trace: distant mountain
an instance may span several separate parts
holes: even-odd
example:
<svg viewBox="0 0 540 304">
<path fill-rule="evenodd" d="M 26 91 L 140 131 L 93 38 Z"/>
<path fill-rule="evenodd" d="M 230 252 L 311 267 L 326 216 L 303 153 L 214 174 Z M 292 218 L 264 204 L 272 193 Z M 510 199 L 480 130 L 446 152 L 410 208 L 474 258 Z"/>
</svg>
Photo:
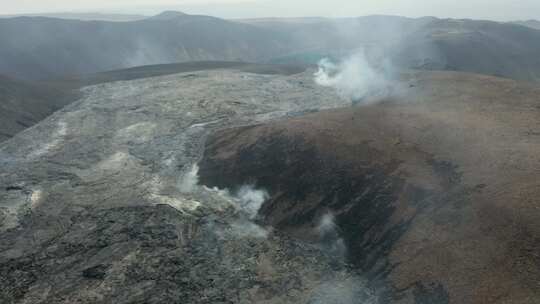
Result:
<svg viewBox="0 0 540 304">
<path fill-rule="evenodd" d="M 288 35 L 242 23 L 234 22 L 207 16 L 196 16 L 167 12 L 153 18 L 130 22 L 80 21 L 38 17 L 21 17 L 9 19 L 0 19 L 0 73 L 24 79 L 41 79 L 72 74 L 85 74 L 145 65 L 206 60 L 247 61 L 264 61 L 288 52 L 292 47 L 292 43 L 287 39 Z"/>
<path fill-rule="evenodd" d="M 524 26 L 529 27 L 531 28 L 540 30 L 540 21 L 536 20 L 529 20 L 525 21 L 517 21 L 512 23 L 517 24 Z"/>
<path fill-rule="evenodd" d="M 53 13 L 35 14 L 13 15 L 0 15 L 0 18 L 28 17 L 43 17 L 65 19 L 79 20 L 90 21 L 106 21 L 121 22 L 141 20 L 148 18 L 149 17 L 144 15 L 126 14 L 121 14 L 99 13 L 69 13 Z"/>
<path fill-rule="evenodd" d="M 258 27 L 289 33 L 294 41 L 300 44 L 297 52 L 274 60 L 278 62 L 315 61 L 327 56 L 338 58 L 355 52 L 361 48 L 373 59 L 392 62 L 398 67 L 433 70 L 450 70 L 472 72 L 530 81 L 540 80 L 540 31 L 515 24 L 486 21 L 443 19 L 428 17 L 415 19 L 391 16 L 367 16 L 356 18 L 330 19 L 269 19 L 242 20 Z"/>
<path fill-rule="evenodd" d="M 169 20 L 177 18 L 182 18 L 187 16 L 189 15 L 182 12 L 176 11 L 165 11 L 153 17 L 150 17 L 150 19 L 159 20 Z"/>
<path fill-rule="evenodd" d="M 436 70 L 450 70 L 472 72 L 523 80 L 540 80 L 540 31 L 513 24 L 508 24 L 486 21 L 437 19 L 409 35 L 399 46 L 392 51 L 392 58 L 402 66 Z"/>
<path fill-rule="evenodd" d="M 436 19 L 428 17 L 415 19 L 405 17 L 373 15 L 355 18 L 287 18 L 253 19 L 243 20 L 243 22 L 267 29 L 288 33 L 298 46 L 296 50 L 298 54 L 306 53 L 339 55 L 353 52 L 360 48 L 367 48 L 376 46 L 380 48 L 387 45 L 396 44 L 413 32 Z"/>
<path fill-rule="evenodd" d="M 0 20 L 0 74 L 30 80 L 54 78 L 128 68 L 145 65 L 165 64 L 196 61 L 233 61 L 273 63 L 300 63 L 315 64 L 323 57 L 342 58 L 363 49 L 371 59 L 382 64 L 392 63 L 397 67 L 421 69 L 466 71 L 532 81 L 540 80 L 540 31 L 516 24 L 484 21 L 443 19 L 428 17 L 414 19 L 394 16 L 370 16 L 355 18 L 273 18 L 230 21 L 207 16 L 189 15 L 179 12 L 169 11 L 144 20 L 121 22 L 71 20 L 37 17 L 22 17 Z"/>
</svg>

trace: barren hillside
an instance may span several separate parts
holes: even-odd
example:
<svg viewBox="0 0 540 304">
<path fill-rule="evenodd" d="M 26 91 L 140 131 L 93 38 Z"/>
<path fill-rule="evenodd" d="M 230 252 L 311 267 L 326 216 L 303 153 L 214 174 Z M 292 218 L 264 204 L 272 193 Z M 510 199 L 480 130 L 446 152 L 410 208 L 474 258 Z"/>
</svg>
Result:
<svg viewBox="0 0 540 304">
<path fill-rule="evenodd" d="M 539 88 L 493 77 L 455 73 L 424 73 L 407 74 L 408 90 L 375 104 L 327 111 L 261 125 L 228 129 L 217 132 L 207 142 L 204 159 L 200 163 L 201 183 L 225 188 L 248 182 L 269 190 L 271 197 L 261 208 L 263 222 L 304 241 L 317 240 L 317 226 L 327 214 L 333 215 L 347 247 L 348 262 L 364 272 L 372 285 L 385 290 L 383 303 L 536 303 L 540 296 L 540 211 L 538 207 L 540 160 Z"/>
</svg>

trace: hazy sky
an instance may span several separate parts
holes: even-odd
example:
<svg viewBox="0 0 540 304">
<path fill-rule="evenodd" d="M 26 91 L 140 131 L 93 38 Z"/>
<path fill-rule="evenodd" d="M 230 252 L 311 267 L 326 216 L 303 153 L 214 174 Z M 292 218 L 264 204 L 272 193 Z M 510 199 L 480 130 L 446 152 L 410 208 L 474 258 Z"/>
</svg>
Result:
<svg viewBox="0 0 540 304">
<path fill-rule="evenodd" d="M 164 10 L 182 10 L 188 13 L 208 14 L 228 18 L 264 17 L 323 16 L 356 16 L 374 14 L 388 14 L 415 17 L 428 15 L 442 17 L 466 18 L 504 20 L 529 19 L 540 19 L 540 0 L 332 0 L 328 1 L 312 0 L 0 0 L 0 14 L 10 14 L 79 11 L 151 14 Z"/>
</svg>

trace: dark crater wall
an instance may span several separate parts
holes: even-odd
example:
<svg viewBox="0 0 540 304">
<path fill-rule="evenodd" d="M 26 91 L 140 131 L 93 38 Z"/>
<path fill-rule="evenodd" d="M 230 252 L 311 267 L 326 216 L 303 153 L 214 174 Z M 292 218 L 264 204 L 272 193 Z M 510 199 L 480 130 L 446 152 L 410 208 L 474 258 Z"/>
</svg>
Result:
<svg viewBox="0 0 540 304">
<path fill-rule="evenodd" d="M 247 183 L 268 190 L 271 196 L 259 212 L 259 220 L 297 238 L 315 242 L 319 241 L 318 225 L 325 214 L 333 214 L 341 236 L 345 243 L 347 260 L 355 268 L 363 271 L 373 286 L 379 290 L 381 302 L 391 302 L 401 292 L 393 289 L 386 281 L 395 266 L 388 258 L 392 250 L 411 224 L 418 212 L 442 202 L 438 199 L 440 192 L 407 181 L 404 175 L 397 172 L 403 160 L 391 157 L 385 152 L 372 147 L 369 140 L 364 140 L 358 135 L 359 144 L 337 143 L 332 135 L 302 130 L 294 121 L 282 128 L 275 125 L 249 127 L 219 131 L 208 139 L 204 157 L 200 163 L 200 180 L 204 185 L 233 189 Z M 443 163 L 427 158 L 424 163 L 432 172 L 434 182 L 446 188 L 450 188 L 459 177 L 450 163 Z M 430 289 L 418 282 L 415 293 L 418 303 L 439 296 L 430 294 Z M 443 285 L 429 282 L 437 287 L 437 292 L 446 293 Z M 448 297 L 442 299 L 433 303 L 448 303 Z M 423 157 L 429 158 L 429 154 L 418 152 Z M 409 210 L 404 212 L 404 203 Z"/>
<path fill-rule="evenodd" d="M 268 189 L 271 197 L 260 211 L 260 220 L 294 237 L 316 242 L 320 240 L 317 229 L 323 215 L 333 213 L 339 233 L 347 248 L 348 262 L 363 273 L 382 294 L 381 302 L 449 304 L 537 303 L 540 296 L 539 250 L 538 173 L 540 142 L 532 129 L 538 122 L 538 87 L 486 76 L 433 72 L 410 74 L 413 85 L 402 97 L 391 97 L 377 104 L 319 112 L 257 126 L 218 131 L 208 139 L 204 157 L 200 163 L 201 183 L 233 189 L 247 182 Z"/>
</svg>

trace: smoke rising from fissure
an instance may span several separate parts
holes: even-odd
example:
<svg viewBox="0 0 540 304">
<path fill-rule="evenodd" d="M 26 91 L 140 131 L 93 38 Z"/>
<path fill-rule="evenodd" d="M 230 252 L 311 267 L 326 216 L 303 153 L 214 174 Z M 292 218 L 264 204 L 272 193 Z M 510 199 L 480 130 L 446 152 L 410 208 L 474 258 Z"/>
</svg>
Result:
<svg viewBox="0 0 540 304">
<path fill-rule="evenodd" d="M 346 253 L 346 246 L 340 234 L 340 230 L 335 221 L 335 217 L 330 211 L 322 216 L 318 223 L 317 230 L 323 250 L 335 257 L 341 259 L 345 259 Z"/>
<path fill-rule="evenodd" d="M 189 193 L 193 192 L 198 184 L 199 180 L 198 174 L 199 170 L 199 168 L 197 164 L 193 164 L 190 169 L 189 171 L 183 173 L 182 177 L 180 178 L 178 186 L 181 193 Z"/>
<path fill-rule="evenodd" d="M 328 304 L 332 303 L 349 304 L 366 304 L 377 303 L 377 299 L 366 285 L 366 282 L 361 277 L 354 273 L 350 273 L 342 277 L 334 277 L 322 282 L 314 291 L 309 303 L 313 303 Z M 319 236 L 319 242 L 321 247 L 324 252 L 334 258 L 338 264 L 346 262 L 347 248 L 341 234 L 340 228 L 336 222 L 336 216 L 329 211 L 321 216 L 315 229 Z"/>
<path fill-rule="evenodd" d="M 364 52 L 359 52 L 336 63 L 327 58 L 321 60 L 318 65 L 318 70 L 314 75 L 316 84 L 323 86 L 334 88 L 342 98 L 350 99 L 354 103 L 364 104 L 369 103 L 368 97 L 386 95 L 389 89 L 393 85 L 389 76 L 391 68 L 387 65 L 382 64 L 378 66 L 370 62 Z"/>
<path fill-rule="evenodd" d="M 262 205 L 269 197 L 269 193 L 263 189 L 258 189 L 252 184 L 245 184 L 241 186 L 233 193 L 228 189 L 221 189 L 215 188 L 211 189 L 203 185 L 199 185 L 199 175 L 198 177 L 199 167 L 197 164 L 193 164 L 190 169 L 183 173 L 179 179 L 178 186 L 179 191 L 184 194 L 195 194 L 199 191 L 205 191 L 213 193 L 219 197 L 224 201 L 232 203 L 236 209 L 241 212 L 238 220 L 233 223 L 230 228 L 232 233 L 241 237 L 246 237 L 267 238 L 268 231 L 254 222 Z"/>
<path fill-rule="evenodd" d="M 254 185 L 243 185 L 237 192 L 235 196 L 234 196 L 239 203 L 240 207 L 248 214 L 250 219 L 255 219 L 259 211 L 263 204 L 269 197 L 268 191 L 264 190 L 256 189 Z"/>
</svg>

